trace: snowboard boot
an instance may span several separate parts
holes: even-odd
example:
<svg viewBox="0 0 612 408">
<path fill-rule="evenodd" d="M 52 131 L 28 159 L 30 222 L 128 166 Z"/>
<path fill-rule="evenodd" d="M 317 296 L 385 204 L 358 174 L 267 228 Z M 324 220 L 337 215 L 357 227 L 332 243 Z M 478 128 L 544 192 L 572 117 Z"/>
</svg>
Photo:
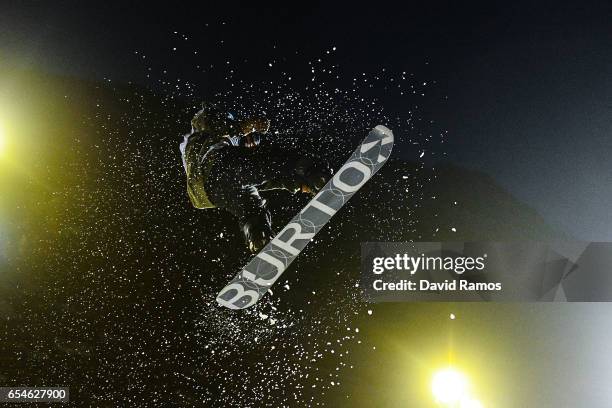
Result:
<svg viewBox="0 0 612 408">
<path fill-rule="evenodd" d="M 257 211 L 246 217 L 241 221 L 240 225 L 244 235 L 246 243 L 251 253 L 256 253 L 264 247 L 272 237 L 271 213 L 267 210 L 265 200 L 263 200 L 260 207 L 257 208 Z"/>
<path fill-rule="evenodd" d="M 303 158 L 298 161 L 295 171 L 301 184 L 300 191 L 314 196 L 327 182 L 331 178 L 332 173 L 326 163 L 322 166 L 315 166 L 312 160 L 307 158 Z"/>
</svg>

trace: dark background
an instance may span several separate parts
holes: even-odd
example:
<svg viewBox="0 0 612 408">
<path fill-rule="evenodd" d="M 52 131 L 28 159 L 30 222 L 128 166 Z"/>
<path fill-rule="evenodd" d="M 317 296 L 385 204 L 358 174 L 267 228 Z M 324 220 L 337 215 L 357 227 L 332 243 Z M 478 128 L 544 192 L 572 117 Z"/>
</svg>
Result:
<svg viewBox="0 0 612 408">
<path fill-rule="evenodd" d="M 606 204 L 612 196 L 610 179 L 611 81 L 612 62 L 610 21 L 612 10 L 608 2 L 436 2 L 358 3 L 318 2 L 246 4 L 237 1 L 227 5 L 198 3 L 164 4 L 107 3 L 94 7 L 76 3 L 4 3 L 0 17 L 0 38 L 4 55 L 22 65 L 43 66 L 45 70 L 87 78 L 143 81 L 143 67 L 126 61 L 135 50 L 147 53 L 147 66 L 163 65 L 168 71 L 197 82 L 216 82 L 213 73 L 206 77 L 193 67 L 195 59 L 171 50 L 177 42 L 172 32 L 186 33 L 197 41 L 202 59 L 218 62 L 224 57 L 248 59 L 253 78 L 260 76 L 264 60 L 288 58 L 288 69 L 303 67 L 304 61 L 335 45 L 344 79 L 382 67 L 419 74 L 437 82 L 448 94 L 448 104 L 430 113 L 450 130 L 448 157 L 462 164 L 488 172 L 520 199 L 535 207 L 547 220 L 575 237 L 588 240 L 609 240 L 612 223 Z"/>
</svg>

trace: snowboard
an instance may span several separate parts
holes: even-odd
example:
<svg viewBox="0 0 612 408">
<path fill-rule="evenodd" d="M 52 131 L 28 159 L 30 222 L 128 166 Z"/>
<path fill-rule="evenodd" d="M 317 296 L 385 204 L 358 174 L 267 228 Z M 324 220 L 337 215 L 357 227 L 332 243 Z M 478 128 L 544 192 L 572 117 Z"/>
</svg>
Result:
<svg viewBox="0 0 612 408">
<path fill-rule="evenodd" d="M 348 160 L 308 204 L 239 272 L 231 282 L 220 291 L 216 299 L 219 304 L 231 309 L 243 309 L 253 306 L 270 288 L 312 239 L 325 225 L 370 178 L 384 165 L 391 153 L 394 141 L 393 132 L 384 126 L 378 125 L 368 133 L 366 137 Z"/>
</svg>

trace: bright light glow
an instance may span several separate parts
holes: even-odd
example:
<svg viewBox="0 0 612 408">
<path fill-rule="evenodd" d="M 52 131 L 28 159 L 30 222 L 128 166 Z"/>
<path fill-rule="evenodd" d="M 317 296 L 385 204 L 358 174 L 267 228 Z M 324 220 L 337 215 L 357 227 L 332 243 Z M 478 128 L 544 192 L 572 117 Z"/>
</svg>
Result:
<svg viewBox="0 0 612 408">
<path fill-rule="evenodd" d="M 0 154 L 2 154 L 5 149 L 6 145 L 6 134 L 1 122 L 0 123 Z"/>
<path fill-rule="evenodd" d="M 468 400 L 468 380 L 463 374 L 451 368 L 447 368 L 438 372 L 433 376 L 432 385 L 432 392 L 436 401 L 441 404 L 447 404 L 445 405 L 456 404 Z M 468 408 L 472 408 L 469 405 Z"/>
<path fill-rule="evenodd" d="M 461 401 L 460 408 L 484 408 L 480 401 L 473 399 L 467 399 L 463 401 Z"/>
</svg>

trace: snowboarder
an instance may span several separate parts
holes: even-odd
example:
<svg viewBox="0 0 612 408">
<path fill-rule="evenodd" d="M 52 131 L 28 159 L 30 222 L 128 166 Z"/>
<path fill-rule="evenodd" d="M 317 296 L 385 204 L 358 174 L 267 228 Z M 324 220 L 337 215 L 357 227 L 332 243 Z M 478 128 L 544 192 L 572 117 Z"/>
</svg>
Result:
<svg viewBox="0 0 612 408">
<path fill-rule="evenodd" d="M 260 116 L 237 119 L 230 113 L 210 104 L 203 104 L 202 109 L 197 112 L 191 122 L 191 132 L 185 135 L 180 147 L 183 163 L 187 178 L 187 191 L 193 206 L 200 209 L 215 208 L 222 208 L 236 216 L 250 251 L 254 253 L 258 252 L 272 237 L 272 221 L 266 203 L 259 193 L 263 191 L 282 189 L 293 193 L 302 192 L 314 195 L 327 181 L 331 175 L 326 165 L 316 166 L 313 160 L 295 151 L 280 148 L 271 143 L 268 133 L 270 126 L 270 119 Z"/>
</svg>

